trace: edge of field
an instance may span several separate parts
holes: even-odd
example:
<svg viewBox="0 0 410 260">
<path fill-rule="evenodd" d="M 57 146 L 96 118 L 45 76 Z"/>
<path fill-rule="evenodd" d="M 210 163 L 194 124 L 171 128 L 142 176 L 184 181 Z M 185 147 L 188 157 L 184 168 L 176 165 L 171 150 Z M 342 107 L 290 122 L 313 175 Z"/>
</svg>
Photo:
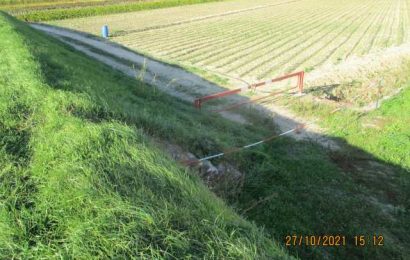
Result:
<svg viewBox="0 0 410 260">
<path fill-rule="evenodd" d="M 124 3 L 108 5 L 103 5 L 83 6 L 77 9 L 75 5 L 69 8 L 61 8 L 45 10 L 39 10 L 22 7 L 23 8 L 15 8 L 11 10 L 4 9 L 11 14 L 22 20 L 34 22 L 65 19 L 72 18 L 76 18 L 93 16 L 110 14 L 139 11 L 156 9 L 179 6 L 221 1 L 228 1 L 226 0 L 156 0 L 152 1 L 139 1 L 135 3 Z"/>
</svg>

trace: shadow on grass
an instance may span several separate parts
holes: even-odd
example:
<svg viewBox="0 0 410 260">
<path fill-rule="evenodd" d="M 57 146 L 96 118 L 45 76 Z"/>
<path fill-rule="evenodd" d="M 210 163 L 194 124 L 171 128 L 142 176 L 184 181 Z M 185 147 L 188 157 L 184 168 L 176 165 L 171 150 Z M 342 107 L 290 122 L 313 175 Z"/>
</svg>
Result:
<svg viewBox="0 0 410 260">
<path fill-rule="evenodd" d="M 243 187 L 240 193 L 224 199 L 246 218 L 265 228 L 266 232 L 283 243 L 285 235 L 346 235 L 346 246 L 336 247 L 292 246 L 287 249 L 294 254 L 308 259 L 340 258 L 403 259 L 409 256 L 410 227 L 409 218 L 410 199 L 409 171 L 399 166 L 383 161 L 357 147 L 350 146 L 344 139 L 307 133 L 311 138 L 307 140 L 296 141 L 285 137 L 253 149 L 243 151 L 215 161 L 228 160 L 239 168 L 245 175 Z M 122 71 L 129 76 L 135 75 L 135 70 L 118 60 L 114 60 L 107 66 L 90 60 L 71 47 L 59 52 L 31 46 L 34 56 L 38 58 L 46 83 L 51 87 L 64 91 L 85 94 L 99 106 L 92 109 L 71 107 L 73 115 L 97 124 L 105 120 L 115 120 L 143 129 L 148 133 L 174 142 L 199 156 L 215 153 L 232 146 L 243 145 L 274 131 L 270 124 L 252 125 L 229 122 L 217 115 L 204 111 L 196 111 L 189 100 L 180 101 L 155 93 L 155 87 L 141 84 L 117 71 L 112 71 L 110 67 Z M 155 73 L 167 69 L 157 82 L 166 91 L 165 86 L 177 77 L 175 87 L 168 91 L 190 91 L 190 97 L 218 92 L 226 89 L 184 70 L 150 59 L 147 63 L 146 82 L 152 82 Z M 141 61 L 145 57 L 122 46 L 119 52 L 122 60 L 129 58 L 131 62 Z M 337 143 L 342 148 L 336 151 L 317 144 L 314 138 L 327 138 Z M 354 236 L 365 235 L 369 244 L 363 247 L 354 245 Z M 384 235 L 384 247 L 371 245 L 373 235 Z M 285 116 L 274 115 L 288 122 L 290 127 L 301 123 Z M 248 101 L 249 97 L 237 96 L 230 97 L 229 102 Z M 104 63 L 103 53 L 95 53 L 94 58 Z M 254 105 L 256 110 L 265 111 L 266 107 Z M 79 77 L 86 70 L 89 78 Z M 336 86 L 323 86 L 318 89 L 328 89 Z M 99 39 L 89 37 L 98 45 Z M 76 67 L 62 65 L 73 63 Z M 110 43 L 111 48 L 120 48 Z"/>
</svg>

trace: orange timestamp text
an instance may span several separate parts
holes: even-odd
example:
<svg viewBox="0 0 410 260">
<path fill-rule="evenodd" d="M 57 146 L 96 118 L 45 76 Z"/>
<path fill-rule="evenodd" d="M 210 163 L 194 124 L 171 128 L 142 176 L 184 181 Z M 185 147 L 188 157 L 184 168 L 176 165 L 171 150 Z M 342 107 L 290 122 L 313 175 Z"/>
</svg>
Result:
<svg viewBox="0 0 410 260">
<path fill-rule="evenodd" d="M 345 246 L 348 244 L 359 247 L 370 246 L 384 246 L 384 239 L 383 235 L 356 235 L 352 236 L 338 235 L 298 235 L 295 234 L 291 235 L 286 235 L 284 241 L 285 239 L 285 245 L 289 247 L 292 246 L 313 246 L 332 247 Z"/>
</svg>

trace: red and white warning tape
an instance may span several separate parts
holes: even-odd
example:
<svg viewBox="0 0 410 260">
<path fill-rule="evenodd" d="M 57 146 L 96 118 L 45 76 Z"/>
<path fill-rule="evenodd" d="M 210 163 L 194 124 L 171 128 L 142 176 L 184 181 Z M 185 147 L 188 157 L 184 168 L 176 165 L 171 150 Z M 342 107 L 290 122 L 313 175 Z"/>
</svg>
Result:
<svg viewBox="0 0 410 260">
<path fill-rule="evenodd" d="M 298 77 L 297 86 L 299 93 L 302 93 L 303 89 L 304 81 L 304 71 L 300 71 L 266 81 L 253 84 L 249 84 L 245 87 L 225 91 L 198 98 L 193 102 L 196 108 L 200 109 L 203 103 L 210 100 L 220 98 L 231 95 L 237 94 L 237 93 L 251 89 L 256 89 L 256 88 L 286 79 L 294 77 Z M 190 160 L 181 161 L 181 163 L 188 165 L 193 165 L 198 164 L 204 161 L 220 157 L 242 150 L 250 148 L 269 141 L 275 138 L 289 134 L 293 132 L 297 132 L 306 126 L 304 124 L 300 124 L 294 128 L 276 135 L 271 136 L 260 141 L 239 147 L 232 148 L 220 153 L 212 155 L 207 156 L 200 159 Z M 216 112 L 216 113 L 233 109 L 245 104 L 252 103 L 278 95 L 282 94 L 291 89 L 283 89 L 285 90 L 278 91 L 262 97 L 259 97 L 242 102 L 237 103 L 223 108 L 222 109 L 210 110 L 210 112 Z"/>
<path fill-rule="evenodd" d="M 297 133 L 307 125 L 304 124 L 300 124 L 294 128 L 279 134 L 276 134 L 261 140 L 250 144 L 239 147 L 232 148 L 227 150 L 227 151 L 212 155 L 207 156 L 199 159 L 181 161 L 181 163 L 185 164 L 186 165 L 195 165 L 207 160 L 208 160 L 224 156 L 235 152 L 253 147 L 267 142 L 271 140 L 282 136 L 287 135 L 293 132 Z"/>
</svg>

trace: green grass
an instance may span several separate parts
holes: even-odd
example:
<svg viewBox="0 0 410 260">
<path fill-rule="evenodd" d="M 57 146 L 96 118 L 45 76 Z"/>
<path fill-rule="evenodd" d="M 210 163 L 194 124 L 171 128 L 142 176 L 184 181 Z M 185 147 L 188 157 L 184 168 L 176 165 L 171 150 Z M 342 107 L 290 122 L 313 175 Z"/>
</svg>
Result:
<svg viewBox="0 0 410 260">
<path fill-rule="evenodd" d="M 321 124 L 328 129 L 331 135 L 343 139 L 351 145 L 360 148 L 382 160 L 395 164 L 410 170 L 410 128 L 408 127 L 410 124 L 410 88 L 408 83 L 403 83 L 404 90 L 391 99 L 383 102 L 380 108 L 370 112 L 361 112 L 355 111 L 345 108 L 331 115 L 331 111 L 336 107 L 314 102 L 308 98 L 299 102 L 292 102 L 294 110 L 301 115 L 312 118 L 320 118 Z M 408 74 L 408 70 L 404 73 Z"/>
<path fill-rule="evenodd" d="M 20 19 L 33 22 L 56 20 L 93 16 L 104 15 L 118 13 L 139 11 L 171 7 L 183 5 L 188 5 L 195 4 L 218 1 L 222 0 L 157 0 L 155 1 L 139 1 L 135 2 L 106 5 L 101 5 L 83 6 L 76 8 L 75 6 L 71 8 L 61 8 L 42 10 L 35 9 L 25 8 L 12 9 L 11 14 L 15 14 Z"/>
<path fill-rule="evenodd" d="M 378 196 L 380 201 L 389 201 L 401 206 L 393 208 L 400 220 L 398 227 L 403 230 L 410 231 L 410 219 L 409 215 L 410 203 L 410 115 L 410 84 L 401 79 L 407 78 L 410 70 L 410 64 L 407 60 L 401 69 L 402 75 L 395 74 L 397 80 L 389 83 L 394 85 L 389 88 L 404 88 L 399 94 L 383 102 L 378 109 L 368 112 L 361 112 L 352 110 L 346 107 L 334 113 L 337 103 L 331 104 L 318 102 L 308 96 L 299 100 L 294 99 L 281 102 L 288 104 L 299 116 L 319 121 L 321 126 L 326 129 L 328 134 L 341 140 L 351 148 L 349 153 L 335 158 L 341 166 L 353 172 L 356 167 L 356 173 L 353 177 L 355 181 L 361 185 L 363 189 L 370 189 L 374 195 Z M 386 163 L 395 167 L 389 169 L 385 168 Z M 402 241 L 408 236 L 402 233 Z M 370 154 L 373 162 L 368 161 Z M 404 255 L 409 257 L 409 251 Z"/>
<path fill-rule="evenodd" d="M 24 4 L 39 3 L 43 3 L 58 2 L 62 2 L 64 1 L 48 0 L 2 0 L 2 3 L 1 1 L 0 5 L 20 4 Z M 68 0 L 63 2 L 81 2 L 81 0 L 78 0 L 80 1 L 72 0 Z M 82 1 L 86 1 L 84 0 L 82 0 Z"/>
<path fill-rule="evenodd" d="M 355 247 L 350 243 L 344 248 L 293 247 L 288 249 L 292 255 L 315 259 L 332 258 L 366 259 L 406 258 L 409 254 L 409 183 L 397 177 L 406 171 L 402 166 L 374 156 L 364 150 L 347 145 L 342 151 L 336 153 L 310 142 L 298 142 L 283 137 L 265 145 L 213 161 L 215 165 L 221 162 L 229 162 L 245 174 L 242 187 L 236 192 L 230 192 L 232 183 L 220 183 L 227 186 L 216 190 L 235 210 L 230 209 L 203 186 L 193 172 L 180 167 L 152 144 L 151 138 L 170 141 L 199 156 L 208 155 L 230 147 L 243 145 L 269 135 L 274 131 L 270 121 L 255 117 L 255 125 L 240 125 L 225 120 L 217 115 L 195 111 L 191 104 L 176 100 L 161 93 L 153 87 L 141 83 L 90 59 L 72 49 L 3 14 L 0 23 L 1 49 L 0 75 L 1 165 L 5 165 L 0 171 L 0 226 L 0 254 L 7 257 L 34 258 L 55 256 L 81 258 L 93 256 L 122 258 L 133 256 L 137 258 L 204 258 L 269 259 L 288 256 L 276 243 L 282 244 L 286 234 L 343 234 L 350 238 L 354 235 L 384 234 L 386 241 L 385 247 Z M 263 232 L 236 214 L 265 228 Z M 365 171 L 352 167 L 352 163 L 365 167 Z M 393 205 L 393 210 L 384 211 L 384 205 Z M 391 174 L 385 177 L 377 175 L 378 171 Z M 374 197 L 382 206 L 371 203 Z M 359 157 L 368 157 L 369 161 L 360 161 Z"/>
<path fill-rule="evenodd" d="M 17 14 L 26 13 L 40 10 L 57 9 L 75 8 L 95 6 L 99 6 L 117 4 L 128 3 L 135 0 L 70 0 L 66 1 L 62 0 L 63 1 L 38 1 L 23 3 L 25 2 L 20 2 L 8 3 L 6 2 L 0 3 L 0 8 L 5 10 L 11 12 L 16 15 Z"/>
<path fill-rule="evenodd" d="M 155 124 L 169 124 L 160 117 L 143 127 L 137 127 L 153 115 L 143 107 L 154 102 L 159 110 L 176 103 L 166 97 L 148 90 L 148 86 L 123 77 L 119 74 L 82 56 L 5 15 L 1 13 L 0 20 L 1 51 L 0 74 L 0 107 L 0 165 L 0 253 L 3 258 L 129 258 L 227 258 L 256 259 L 286 257 L 286 253 L 275 243 L 254 226 L 237 215 L 207 189 L 198 179 L 172 161 L 152 144 L 147 136 L 150 131 L 162 131 Z M 110 95 L 109 89 L 129 92 L 122 107 L 120 98 L 102 106 L 103 101 L 94 92 Z M 137 104 L 138 110 L 127 108 L 141 123 L 127 122 L 127 115 L 111 109 L 114 102 L 121 111 L 131 104 Z M 173 126 L 166 129 L 172 134 Z"/>
</svg>

